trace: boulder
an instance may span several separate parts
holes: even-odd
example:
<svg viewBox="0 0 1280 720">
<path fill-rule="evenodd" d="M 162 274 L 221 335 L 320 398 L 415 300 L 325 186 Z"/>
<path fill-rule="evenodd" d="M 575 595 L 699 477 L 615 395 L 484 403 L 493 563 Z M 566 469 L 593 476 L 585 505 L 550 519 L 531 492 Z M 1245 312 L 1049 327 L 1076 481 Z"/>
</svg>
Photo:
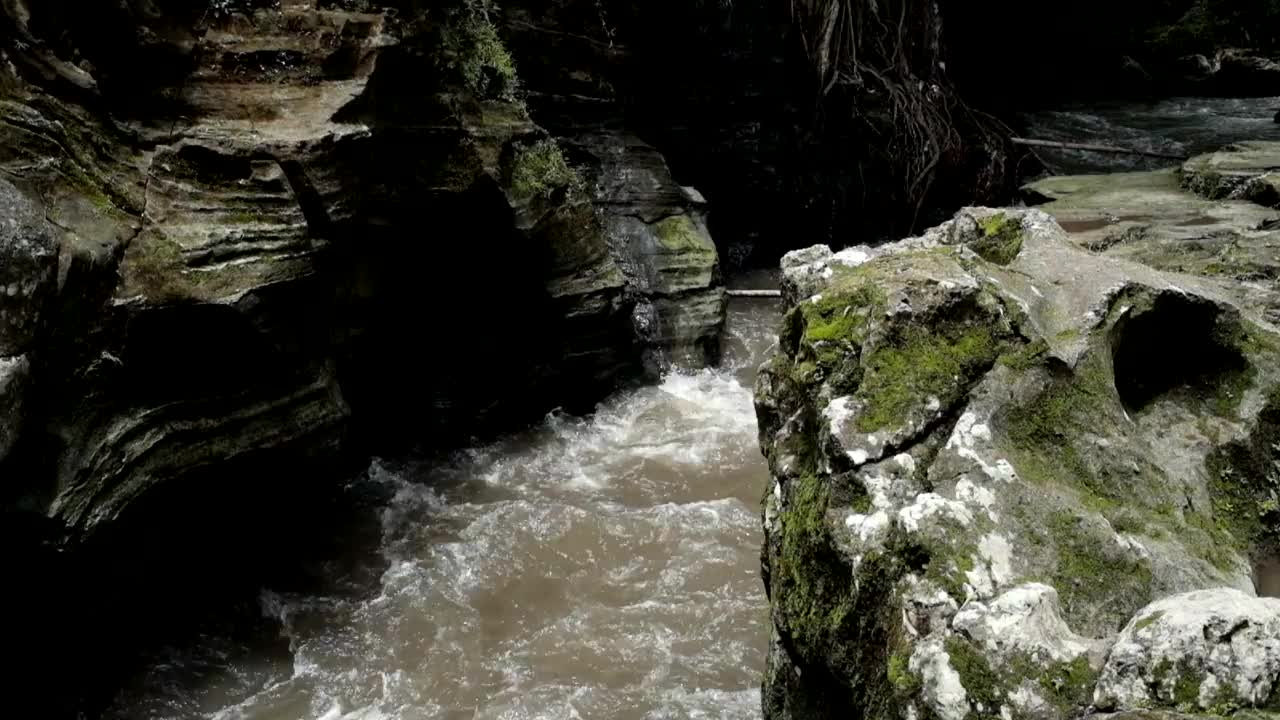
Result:
<svg viewBox="0 0 1280 720">
<path fill-rule="evenodd" d="M 1240 97 L 1259 97 L 1280 95 L 1280 62 L 1273 58 L 1262 56 L 1248 50 L 1231 48 L 1218 51 L 1215 63 L 1216 70 L 1211 77 L 1210 84 L 1215 94 Z"/>
<path fill-rule="evenodd" d="M 1194 157 L 1183 164 L 1180 174 L 1184 187 L 1199 195 L 1212 200 L 1229 199 L 1242 199 L 1275 208 L 1280 207 L 1280 143 L 1255 141 L 1235 144 L 1216 152 Z"/>
<path fill-rule="evenodd" d="M 1142 609 L 1125 627 L 1112 647 L 1095 692 L 1095 704 L 1099 709 L 1164 707 L 1187 712 L 1205 711 L 1222 716 L 1239 710 L 1264 707 L 1280 688 L 1280 599 L 1252 597 L 1238 590 L 1222 588 L 1189 592 L 1164 598 Z"/>
<path fill-rule="evenodd" d="M 1151 602 L 1202 589 L 1242 598 L 1255 593 L 1252 563 L 1280 538 L 1280 513 L 1274 507 L 1270 439 L 1280 439 L 1280 333 L 1224 279 L 1173 273 L 1083 248 L 1043 210 L 970 208 L 921 236 L 875 248 L 808 249 L 783 258 L 786 313 L 776 354 L 762 366 L 755 393 L 761 443 L 773 477 L 764 501 L 764 571 L 774 635 L 763 693 L 766 718 L 964 718 L 983 717 L 1064 719 L 1093 713 L 1125 630 L 1141 624 Z M 1108 712 L 1140 711 L 1149 707 L 1128 695 L 1109 701 Z M 1245 707 L 1265 706 L 1261 681 Z"/>
</svg>

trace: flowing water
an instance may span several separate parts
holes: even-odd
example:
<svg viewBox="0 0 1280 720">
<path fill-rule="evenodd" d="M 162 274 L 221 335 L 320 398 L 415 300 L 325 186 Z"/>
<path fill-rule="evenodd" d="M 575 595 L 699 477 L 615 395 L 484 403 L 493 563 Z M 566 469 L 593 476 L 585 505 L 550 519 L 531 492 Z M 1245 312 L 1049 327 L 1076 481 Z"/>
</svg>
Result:
<svg viewBox="0 0 1280 720">
<path fill-rule="evenodd" d="M 1280 107 L 1280 98 L 1187 98 L 1183 97 L 1143 103 L 1127 102 L 1061 109 L 1030 114 L 1023 118 L 1027 136 L 1047 140 L 1099 143 L 1146 151 L 1178 155 L 1190 155 L 1215 150 L 1230 143 L 1246 140 L 1280 140 L 1280 125 L 1273 120 Z M 1137 156 L 1077 151 L 1044 150 L 1037 148 L 1036 152 L 1055 174 L 1097 173 L 1149 169 L 1174 165 L 1178 161 Z"/>
<path fill-rule="evenodd" d="M 768 475 L 758 449 L 751 388 L 756 368 L 775 339 L 777 302 L 735 299 L 730 310 L 723 368 L 668 376 L 660 384 L 618 394 L 587 418 L 552 415 L 541 426 L 437 463 L 418 459 L 376 459 L 352 488 L 378 498 L 371 552 L 330 560 L 327 590 L 298 593 L 264 588 L 251 631 L 214 628 L 192 643 L 158 653 L 143 677 L 119 694 L 109 718 L 209 718 L 215 720 L 425 720 L 429 718 L 759 718 L 759 686 L 767 636 L 766 604 L 759 574 L 759 497 Z"/>
</svg>

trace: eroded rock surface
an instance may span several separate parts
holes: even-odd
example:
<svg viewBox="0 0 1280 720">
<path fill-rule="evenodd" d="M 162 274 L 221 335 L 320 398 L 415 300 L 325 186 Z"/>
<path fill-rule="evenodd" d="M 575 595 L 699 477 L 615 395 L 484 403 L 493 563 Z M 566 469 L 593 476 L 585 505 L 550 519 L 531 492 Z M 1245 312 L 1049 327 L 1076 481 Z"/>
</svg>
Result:
<svg viewBox="0 0 1280 720">
<path fill-rule="evenodd" d="M 1271 553 L 1280 534 L 1272 456 L 1280 398 L 1280 336 L 1266 318 L 1267 303 L 1245 302 L 1236 281 L 1175 273 L 1085 249 L 1045 211 L 974 208 L 918 237 L 881 247 L 815 248 L 790 254 L 783 261 L 786 314 L 776 355 L 762 367 L 756 391 L 761 443 L 774 477 L 764 499 L 764 575 L 771 602 L 774 637 L 763 694 L 766 718 L 839 718 L 854 712 L 869 718 L 1072 718 L 1099 712 L 1150 711 L 1155 718 L 1211 709 L 1157 692 L 1146 696 L 1113 692 L 1098 681 L 1158 665 L 1161 644 L 1131 641 L 1155 601 L 1190 592 L 1182 606 L 1239 597 L 1241 609 L 1211 612 L 1250 618 L 1265 639 L 1273 601 L 1253 599 L 1252 562 Z M 1259 712 L 1273 704 L 1275 675 L 1264 651 L 1214 661 L 1217 683 L 1242 689 L 1230 707 Z M 1168 637 L 1192 637 L 1200 626 L 1189 620 L 1168 629 Z"/>
<path fill-rule="evenodd" d="M 496 10 L 484 2 L 448 2 L 411 10 L 398 3 L 236 2 L 189 8 L 128 1 L 75 14 L 68 3 L 15 1 L 0 7 L 6 42 L 0 70 L 0 174 L 9 181 L 0 186 L 0 240 L 0 421 L 26 416 L 25 430 L 11 419 L 0 434 L 0 459 L 11 454 L 6 501 L 40 509 L 80 536 L 110 525 L 158 488 L 187 488 L 170 497 L 228 494 L 218 478 L 233 477 L 263 489 L 295 483 L 347 447 L 374 448 L 429 440 L 442 445 L 537 416 L 556 406 L 583 410 L 621 382 L 681 365 L 714 363 L 725 312 L 722 282 L 700 195 L 675 183 L 660 153 L 617 126 L 598 129 L 592 140 L 556 138 L 529 116 L 515 61 L 498 36 Z"/>
</svg>

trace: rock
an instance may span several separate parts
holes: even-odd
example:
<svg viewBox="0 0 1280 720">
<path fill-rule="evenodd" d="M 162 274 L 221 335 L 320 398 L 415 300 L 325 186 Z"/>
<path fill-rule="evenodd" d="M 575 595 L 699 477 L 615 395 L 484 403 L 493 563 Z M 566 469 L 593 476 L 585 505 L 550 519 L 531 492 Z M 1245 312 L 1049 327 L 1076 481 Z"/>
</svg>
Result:
<svg viewBox="0 0 1280 720">
<path fill-rule="evenodd" d="M 1217 67 L 1210 80 L 1210 85 L 1215 93 L 1226 96 L 1247 97 L 1262 97 L 1280 94 L 1280 62 L 1268 57 L 1263 57 L 1246 50 L 1230 48 L 1218 51 L 1215 63 Z"/>
<path fill-rule="evenodd" d="M 1218 152 L 1198 156 L 1187 161 L 1180 170 L 1183 186 L 1199 195 L 1213 200 L 1226 199 L 1243 199 L 1269 207 L 1280 207 L 1280 142 L 1244 142 L 1229 146 Z"/>
<path fill-rule="evenodd" d="M 1270 322 L 1280 322 L 1280 294 L 1272 279 L 1280 276 L 1280 227 L 1275 227 L 1275 211 L 1245 200 L 1209 200 L 1182 187 L 1176 170 L 1163 170 L 1154 172 L 1047 178 L 1028 185 L 1027 190 L 1042 198 L 1039 208 L 1051 214 L 1068 232 L 1070 241 L 1087 250 L 1130 260 L 1164 270 L 1197 275 L 1215 283 L 1239 305 L 1257 310 Z"/>
<path fill-rule="evenodd" d="M 41 317 L 55 290 L 58 253 L 58 245 L 38 207 L 6 180 L 0 179 L 0 357 L 20 355 L 30 349 L 40 329 Z"/>
<path fill-rule="evenodd" d="M 5 213 L 8 184 L 0 186 L 0 218 L 11 217 L 27 259 L 10 261 L 10 237 L 0 225 L 0 362 L 20 357 L 40 384 L 41 402 L 26 405 L 27 429 L 47 432 L 27 469 L 37 506 L 82 541 L 138 512 L 166 513 L 161 497 L 198 507 L 224 476 L 286 478 L 278 470 L 344 458 L 350 450 L 394 450 L 427 438 L 442 447 L 537 418 L 556 406 L 579 412 L 643 372 L 715 362 L 726 308 L 718 260 L 701 195 L 676 183 L 659 152 L 613 120 L 547 132 L 516 94 L 522 80 L 488 13 L 458 12 L 460 1 L 403 13 L 391 3 L 255 3 L 251 9 L 190 14 L 122 0 L 81 23 L 65 2 L 15 2 L 0 5 L 0 17 L 22 36 L 1 48 L 13 62 L 0 65 L 0 168 L 41 204 Z M 27 375 L 12 370 L 0 406 L 12 414 Z M 590 105 L 620 117 L 622 104 L 604 90 Z"/>
<path fill-rule="evenodd" d="M 1169 272 L 1083 248 L 1043 210 L 971 208 L 920 236 L 876 248 L 806 249 L 783 259 L 787 312 L 775 355 L 762 366 L 755 393 L 761 445 L 774 479 L 764 502 L 764 569 L 775 639 L 763 691 L 766 718 L 830 717 L 857 710 L 863 717 L 1013 717 L 1059 719 L 1088 715 L 1117 632 L 1138 622 L 1148 604 L 1176 594 L 1212 588 L 1253 593 L 1250 557 L 1280 538 L 1271 499 L 1269 439 L 1280 438 L 1280 335 L 1228 280 Z"/>
<path fill-rule="evenodd" d="M 25 356 L 4 358 L 0 356 L 0 463 L 2 463 L 12 450 L 21 434 L 25 418 L 25 398 L 30 375 L 30 364 Z"/>
<path fill-rule="evenodd" d="M 1280 599 L 1251 597 L 1239 591 L 1226 588 L 1188 592 L 1165 598 L 1144 608 L 1128 623 L 1113 646 L 1095 692 L 1095 704 L 1106 711 L 1164 707 L 1188 712 L 1207 711 L 1217 715 L 1266 705 L 1280 689 Z"/>
</svg>

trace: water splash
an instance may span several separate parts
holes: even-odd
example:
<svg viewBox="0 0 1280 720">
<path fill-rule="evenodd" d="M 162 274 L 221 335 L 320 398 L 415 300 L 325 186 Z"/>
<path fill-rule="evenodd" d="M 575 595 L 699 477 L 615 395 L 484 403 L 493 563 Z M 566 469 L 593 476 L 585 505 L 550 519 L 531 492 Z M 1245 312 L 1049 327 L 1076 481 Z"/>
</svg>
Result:
<svg viewBox="0 0 1280 720">
<path fill-rule="evenodd" d="M 288 644 L 289 654 L 266 658 L 243 652 L 227 656 L 227 675 L 193 677 L 188 656 L 178 653 L 160 667 L 144 701 L 123 701 L 116 717 L 130 717 L 147 707 L 147 716 L 219 720 L 416 720 L 430 718 L 754 718 L 759 714 L 758 686 L 767 636 L 765 602 L 758 574 L 758 496 L 767 474 L 757 448 L 750 379 L 772 342 L 778 314 L 771 303 L 734 306 L 723 369 L 669 374 L 661 383 L 610 397 L 588 419 L 553 413 L 538 427 L 436 462 L 410 458 L 376 459 L 357 482 L 385 500 L 376 514 L 382 574 L 363 596 L 262 592 L 261 613 Z"/>
</svg>

